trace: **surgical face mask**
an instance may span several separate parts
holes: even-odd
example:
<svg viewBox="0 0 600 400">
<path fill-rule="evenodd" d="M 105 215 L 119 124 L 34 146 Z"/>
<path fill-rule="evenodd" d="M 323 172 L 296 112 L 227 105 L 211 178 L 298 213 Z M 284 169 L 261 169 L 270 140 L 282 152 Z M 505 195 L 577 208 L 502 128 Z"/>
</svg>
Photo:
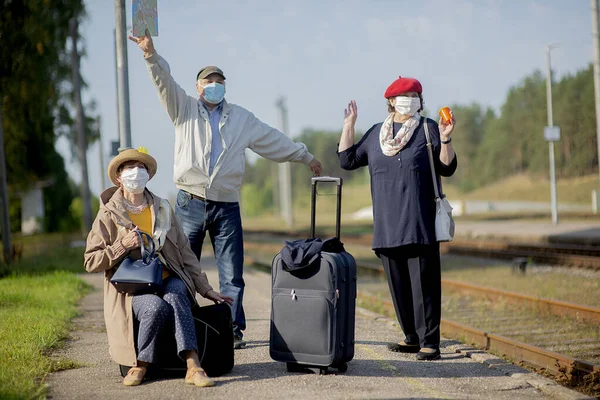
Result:
<svg viewBox="0 0 600 400">
<path fill-rule="evenodd" d="M 421 102 L 419 97 L 397 96 L 394 108 L 400 114 L 412 116 L 419 110 L 421 106 Z"/>
<path fill-rule="evenodd" d="M 145 168 L 137 167 L 133 167 L 135 168 L 126 169 L 122 171 L 121 178 L 121 182 L 123 185 L 124 189 L 133 194 L 139 194 L 143 192 L 149 179 L 149 174 Z"/>
<path fill-rule="evenodd" d="M 212 104 L 219 104 L 223 100 L 225 93 L 225 85 L 217 82 L 213 82 L 205 86 L 199 85 L 204 88 L 203 98 L 208 102 Z"/>
</svg>

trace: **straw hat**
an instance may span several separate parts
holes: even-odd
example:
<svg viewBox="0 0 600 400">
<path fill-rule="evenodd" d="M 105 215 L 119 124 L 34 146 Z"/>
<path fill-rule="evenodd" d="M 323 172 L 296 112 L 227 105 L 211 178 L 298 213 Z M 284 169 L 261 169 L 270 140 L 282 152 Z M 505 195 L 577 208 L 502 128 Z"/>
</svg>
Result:
<svg viewBox="0 0 600 400">
<path fill-rule="evenodd" d="M 130 161 L 137 161 L 141 162 L 146 166 L 150 180 L 154 176 L 157 170 L 157 162 L 153 157 L 149 155 L 148 150 L 144 147 L 140 147 L 137 149 L 126 149 L 122 151 L 110 161 L 108 168 L 108 176 L 114 185 L 119 186 L 119 183 L 117 179 L 119 175 L 118 172 L 119 167 L 124 163 Z"/>
</svg>

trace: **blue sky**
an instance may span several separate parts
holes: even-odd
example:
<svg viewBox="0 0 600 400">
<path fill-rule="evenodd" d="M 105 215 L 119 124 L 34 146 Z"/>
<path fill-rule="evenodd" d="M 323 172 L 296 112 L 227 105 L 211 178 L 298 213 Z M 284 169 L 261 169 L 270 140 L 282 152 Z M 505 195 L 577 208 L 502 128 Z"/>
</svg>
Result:
<svg viewBox="0 0 600 400">
<path fill-rule="evenodd" d="M 345 107 L 350 99 L 356 99 L 359 109 L 357 128 L 364 131 L 387 115 L 383 91 L 398 75 L 415 77 L 423 83 L 426 107 L 431 114 L 447 103 L 478 103 L 498 109 L 504 100 L 508 89 L 537 68 L 545 72 L 545 44 L 559 41 L 562 46 L 552 51 L 552 67 L 558 77 L 586 68 L 593 58 L 590 2 L 586 0 L 479 0 L 425 0 L 420 2 L 401 0 L 376 0 L 234 1 L 158 0 L 160 37 L 154 38 L 157 51 L 170 63 L 173 76 L 189 94 L 195 94 L 195 76 L 203 65 L 219 65 L 227 76 L 227 99 L 248 109 L 266 123 L 280 128 L 279 115 L 274 103 L 282 95 L 288 99 L 290 133 L 293 137 L 307 127 L 340 131 Z M 106 155 L 104 170 L 100 170 L 97 144 L 91 147 L 88 156 L 91 191 L 97 196 L 101 190 L 100 174 L 105 173 L 110 141 L 118 139 L 117 124 L 113 30 L 115 25 L 114 1 L 87 0 L 88 17 L 81 27 L 88 54 L 82 65 L 82 72 L 90 87 L 83 97 L 96 99 L 102 118 L 103 145 Z M 141 52 L 133 42 L 128 41 L 132 141 L 134 146 L 146 146 L 159 163 L 158 173 L 148 186 L 165 198 L 176 191 L 172 181 L 174 129 L 159 101 L 146 69 Z M 69 172 L 76 181 L 80 180 L 77 164 L 71 162 L 64 141 L 60 140 L 57 147 L 65 156 Z M 131 1 L 127 1 L 127 18 L 131 25 Z"/>
</svg>

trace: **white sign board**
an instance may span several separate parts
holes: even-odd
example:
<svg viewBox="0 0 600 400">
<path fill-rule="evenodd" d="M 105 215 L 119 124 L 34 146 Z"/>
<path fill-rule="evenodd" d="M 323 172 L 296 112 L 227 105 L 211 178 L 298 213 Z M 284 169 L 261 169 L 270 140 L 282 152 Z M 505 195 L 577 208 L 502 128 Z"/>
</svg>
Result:
<svg viewBox="0 0 600 400">
<path fill-rule="evenodd" d="M 560 139 L 560 128 L 556 126 L 548 126 L 544 128 L 544 137 L 546 141 L 559 141 Z"/>
</svg>

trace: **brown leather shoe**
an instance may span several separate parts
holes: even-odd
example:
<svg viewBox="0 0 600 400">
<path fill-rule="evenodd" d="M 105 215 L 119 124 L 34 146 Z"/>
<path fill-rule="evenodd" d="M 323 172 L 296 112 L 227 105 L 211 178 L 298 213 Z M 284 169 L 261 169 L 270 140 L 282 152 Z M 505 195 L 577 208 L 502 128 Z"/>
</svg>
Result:
<svg viewBox="0 0 600 400">
<path fill-rule="evenodd" d="M 194 367 L 188 369 L 186 375 L 185 379 L 185 383 L 194 385 L 198 387 L 209 387 L 214 386 L 215 382 L 206 375 L 205 371 L 202 368 Z"/>
<path fill-rule="evenodd" d="M 147 367 L 132 367 L 124 378 L 123 381 L 123 385 L 128 386 L 136 386 L 141 384 L 145 375 L 147 371 Z"/>
</svg>

